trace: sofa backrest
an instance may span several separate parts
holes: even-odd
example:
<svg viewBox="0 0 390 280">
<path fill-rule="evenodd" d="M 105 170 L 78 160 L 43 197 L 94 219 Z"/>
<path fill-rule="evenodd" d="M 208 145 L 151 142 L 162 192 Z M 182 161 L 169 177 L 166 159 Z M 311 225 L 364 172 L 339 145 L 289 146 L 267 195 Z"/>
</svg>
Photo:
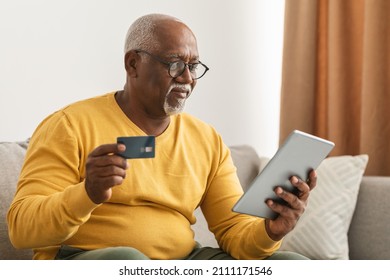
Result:
<svg viewBox="0 0 390 280">
<path fill-rule="evenodd" d="M 15 260 L 22 259 L 32 259 L 32 250 L 18 250 L 14 249 L 9 240 L 8 233 L 8 229 L 6 219 L 6 215 L 11 202 L 15 193 L 17 181 L 23 161 L 28 142 L 0 142 L 0 216 L 0 259 L 11 259 Z"/>
</svg>

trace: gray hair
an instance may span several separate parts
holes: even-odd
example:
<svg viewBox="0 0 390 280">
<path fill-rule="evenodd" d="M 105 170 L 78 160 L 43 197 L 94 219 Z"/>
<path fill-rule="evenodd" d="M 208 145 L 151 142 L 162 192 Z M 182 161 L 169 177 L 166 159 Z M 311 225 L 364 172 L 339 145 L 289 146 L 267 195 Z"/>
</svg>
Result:
<svg viewBox="0 0 390 280">
<path fill-rule="evenodd" d="M 159 14 L 151 14 L 140 17 L 130 26 L 126 36 L 124 50 L 124 54 L 131 50 L 138 49 L 142 49 L 148 51 L 153 51 L 159 47 L 159 43 L 157 37 L 155 33 L 158 21 L 168 19 L 173 20 L 177 20 L 177 19 L 167 15 Z"/>
</svg>

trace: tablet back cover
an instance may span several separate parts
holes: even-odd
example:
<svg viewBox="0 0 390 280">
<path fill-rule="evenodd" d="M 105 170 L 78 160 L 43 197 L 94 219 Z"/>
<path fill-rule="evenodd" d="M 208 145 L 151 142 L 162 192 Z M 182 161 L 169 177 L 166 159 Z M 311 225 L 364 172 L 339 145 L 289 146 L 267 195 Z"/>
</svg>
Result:
<svg viewBox="0 0 390 280">
<path fill-rule="evenodd" d="M 233 208 L 233 211 L 260 217 L 275 219 L 278 215 L 270 209 L 265 202 L 269 198 L 283 203 L 283 201 L 276 196 L 274 192 L 275 187 L 280 186 L 290 191 L 294 191 L 296 188 L 292 186 L 289 180 L 294 174 L 303 180 L 307 180 L 310 170 L 316 169 L 327 156 L 334 147 L 334 143 L 324 139 L 302 132 L 298 130 L 294 130 L 287 138 L 286 140 L 269 162 L 254 180 L 246 191 Z"/>
</svg>

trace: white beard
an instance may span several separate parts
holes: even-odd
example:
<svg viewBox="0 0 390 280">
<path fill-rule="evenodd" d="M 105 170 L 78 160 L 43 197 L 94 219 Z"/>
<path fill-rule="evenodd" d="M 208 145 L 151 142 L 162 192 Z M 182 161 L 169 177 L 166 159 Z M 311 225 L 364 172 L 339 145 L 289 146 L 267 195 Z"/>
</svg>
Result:
<svg viewBox="0 0 390 280">
<path fill-rule="evenodd" d="M 181 113 L 184 109 L 186 100 L 190 96 L 191 92 L 191 86 L 187 84 L 186 85 L 178 84 L 173 84 L 169 89 L 166 95 L 164 103 L 164 110 L 167 115 L 172 115 Z M 176 100 L 176 104 L 173 105 L 169 103 L 169 97 L 173 88 L 179 88 L 187 90 L 188 92 L 187 96 L 184 98 L 177 98 Z"/>
</svg>

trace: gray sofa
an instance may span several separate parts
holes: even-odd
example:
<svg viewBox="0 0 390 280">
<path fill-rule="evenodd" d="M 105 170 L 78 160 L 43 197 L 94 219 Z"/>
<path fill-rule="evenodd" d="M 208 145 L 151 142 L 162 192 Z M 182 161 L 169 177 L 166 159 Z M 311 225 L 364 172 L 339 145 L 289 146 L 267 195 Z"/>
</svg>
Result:
<svg viewBox="0 0 390 280">
<path fill-rule="evenodd" d="M 356 209 L 354 213 L 351 225 L 348 232 L 349 254 L 350 259 L 390 259 L 390 177 L 376 177 L 364 176 L 360 187 Z M 6 214 L 10 203 L 14 194 L 16 184 L 27 146 L 27 141 L 22 142 L 0 142 L 0 259 L 9 259 L 13 260 L 22 259 L 31 259 L 32 255 L 32 250 L 15 250 L 9 242 L 6 219 Z M 259 172 L 262 167 L 262 161 L 253 148 L 249 146 L 243 145 L 231 147 L 232 156 L 238 170 L 238 175 L 244 188 L 248 185 Z M 203 245 L 217 246 L 213 236 L 207 229 L 207 225 L 200 211 L 198 209 L 196 213 L 198 221 L 193 227 L 195 234 L 195 238 Z"/>
</svg>

